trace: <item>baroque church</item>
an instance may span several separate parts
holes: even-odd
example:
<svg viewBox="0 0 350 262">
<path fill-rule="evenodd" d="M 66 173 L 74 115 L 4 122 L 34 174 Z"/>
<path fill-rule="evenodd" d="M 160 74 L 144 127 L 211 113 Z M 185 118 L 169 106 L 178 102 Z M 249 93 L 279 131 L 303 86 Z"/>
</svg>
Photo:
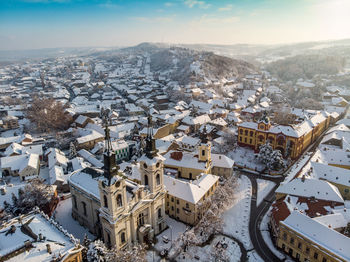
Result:
<svg viewBox="0 0 350 262">
<path fill-rule="evenodd" d="M 90 232 L 103 239 L 106 245 L 110 247 L 124 248 L 133 243 L 148 243 L 153 241 L 155 235 L 163 231 L 167 226 L 165 220 L 165 203 L 166 191 L 163 184 L 163 162 L 164 158 L 158 154 L 152 132 L 152 121 L 150 116 L 148 122 L 148 132 L 146 140 L 145 154 L 139 159 L 140 163 L 141 183 L 136 183 L 130 180 L 120 171 L 116 161 L 115 153 L 112 150 L 108 124 L 105 127 L 105 139 L 104 164 L 103 170 L 95 168 L 87 167 L 72 174 L 69 180 L 69 184 L 72 197 L 72 216 L 82 225 L 88 228 Z"/>
</svg>

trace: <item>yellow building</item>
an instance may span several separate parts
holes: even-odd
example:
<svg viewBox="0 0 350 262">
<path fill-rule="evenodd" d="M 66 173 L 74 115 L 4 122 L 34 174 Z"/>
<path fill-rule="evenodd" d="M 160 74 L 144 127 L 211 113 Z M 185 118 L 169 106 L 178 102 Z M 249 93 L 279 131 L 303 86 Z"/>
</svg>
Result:
<svg viewBox="0 0 350 262">
<path fill-rule="evenodd" d="M 296 259 L 296 261 L 310 261 L 321 262 L 350 261 L 350 238 L 347 237 L 328 226 L 297 211 L 293 211 L 284 221 L 280 221 L 280 229 L 277 241 L 277 246 L 280 248 L 290 256 Z"/>
<path fill-rule="evenodd" d="M 318 113 L 309 119 L 296 126 L 290 126 L 280 125 L 272 126 L 267 116 L 265 115 L 257 122 L 243 122 L 238 127 L 238 144 L 241 146 L 246 146 L 252 148 L 255 152 L 259 151 L 260 146 L 265 144 L 268 140 L 273 149 L 280 150 L 284 157 L 291 157 L 291 159 L 295 159 L 299 157 L 305 149 L 319 137 L 329 126 L 330 117 L 323 113 Z"/>
<path fill-rule="evenodd" d="M 170 176 L 164 175 L 164 184 L 167 190 L 166 203 L 166 212 L 169 216 L 181 221 L 187 224 L 194 225 L 201 219 L 202 215 L 207 209 L 202 205 L 206 199 L 212 195 L 218 185 L 218 181 L 219 177 L 214 175 L 208 174 L 200 174 L 196 180 L 189 181 L 177 179 Z"/>
</svg>

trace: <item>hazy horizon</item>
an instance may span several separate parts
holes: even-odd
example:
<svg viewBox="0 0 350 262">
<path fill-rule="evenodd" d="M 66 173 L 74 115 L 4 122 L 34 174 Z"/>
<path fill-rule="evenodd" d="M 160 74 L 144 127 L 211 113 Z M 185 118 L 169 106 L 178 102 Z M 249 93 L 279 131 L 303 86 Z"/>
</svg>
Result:
<svg viewBox="0 0 350 262">
<path fill-rule="evenodd" d="M 320 41 L 330 41 L 350 38 L 350 17 L 347 12 L 350 8 L 350 1 L 344 0 L 300 0 L 290 1 L 274 0 L 214 1 L 206 0 L 138 1 L 108 0 L 104 1 L 92 0 L 87 1 L 77 0 L 10 0 L 0 2 L 0 51 L 26 50 L 48 48 L 109 47 L 131 46 L 144 42 L 179 44 L 211 44 L 216 45 L 253 44 L 273 45 Z"/>
</svg>

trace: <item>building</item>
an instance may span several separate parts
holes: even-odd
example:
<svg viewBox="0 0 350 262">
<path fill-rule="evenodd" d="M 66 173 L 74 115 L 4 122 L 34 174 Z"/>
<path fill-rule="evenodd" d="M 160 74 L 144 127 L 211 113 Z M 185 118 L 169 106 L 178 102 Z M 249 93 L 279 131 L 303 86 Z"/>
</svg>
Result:
<svg viewBox="0 0 350 262">
<path fill-rule="evenodd" d="M 219 177 L 209 174 L 200 174 L 197 179 L 189 181 L 177 179 L 171 176 L 164 175 L 164 184 L 167 190 L 166 203 L 166 213 L 170 216 L 187 224 L 194 225 L 200 220 L 207 209 L 202 205 L 206 199 L 210 197 L 214 193 L 216 188 L 218 184 Z"/>
<path fill-rule="evenodd" d="M 152 134 L 151 120 L 149 117 L 149 133 L 146 139 L 146 145 L 145 154 L 140 159 L 140 163 L 141 185 L 125 178 L 126 176 L 121 172 L 116 164 L 116 157 L 111 144 L 108 127 L 105 128 L 106 148 L 104 154 L 104 165 L 103 170 L 94 168 L 86 168 L 77 172 L 72 174 L 69 180 L 71 195 L 72 193 L 72 216 L 97 236 L 102 238 L 108 247 L 114 246 L 118 249 L 127 247 L 134 243 L 148 243 L 154 240 L 154 236 L 166 229 L 165 216 L 165 203 L 166 191 L 163 184 L 163 158 L 157 152 Z"/>
<path fill-rule="evenodd" d="M 324 262 L 343 261 L 350 261 L 350 238 L 336 231 L 330 225 L 328 226 L 322 223 L 317 219 L 313 219 L 297 211 L 293 211 L 285 220 L 280 222 L 280 230 L 277 242 L 278 247 L 280 248 L 290 256 L 294 258 L 298 261 L 320 261 Z"/>
<path fill-rule="evenodd" d="M 280 150 L 284 157 L 290 157 L 293 159 L 297 159 L 307 147 L 315 141 L 329 126 L 330 120 L 330 116 L 326 116 L 320 112 L 296 126 L 289 125 L 291 126 L 280 125 L 272 126 L 268 117 L 264 114 L 258 122 L 243 122 L 238 127 L 238 145 L 252 148 L 255 152 L 259 151 L 260 146 L 269 141 L 270 145 L 276 150 Z"/>
<path fill-rule="evenodd" d="M 212 165 L 211 172 L 213 175 L 221 176 L 227 178 L 233 175 L 233 173 L 234 161 L 230 158 L 222 154 L 211 154 L 212 161 Z"/>
<path fill-rule="evenodd" d="M 53 220 L 37 209 L 29 214 L 17 217 L 5 223 L 0 229 L 3 234 L 0 239 L 0 261 L 15 261 L 30 262 L 45 261 L 82 262 L 82 248 L 79 244 L 79 240 L 76 239 Z"/>
<path fill-rule="evenodd" d="M 35 154 L 23 154 L 25 155 L 20 155 L 0 158 L 0 165 L 3 177 L 4 176 L 19 176 L 21 180 L 24 180 L 39 175 L 40 168 L 40 164 L 39 155 Z"/>
</svg>

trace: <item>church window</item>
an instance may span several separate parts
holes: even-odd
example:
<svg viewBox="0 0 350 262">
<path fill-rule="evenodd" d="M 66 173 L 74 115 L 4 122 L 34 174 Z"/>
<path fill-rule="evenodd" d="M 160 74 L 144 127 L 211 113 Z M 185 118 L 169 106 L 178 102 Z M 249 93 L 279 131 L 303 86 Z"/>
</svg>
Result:
<svg viewBox="0 0 350 262">
<path fill-rule="evenodd" d="M 161 181 L 160 180 L 160 174 L 157 174 L 156 177 L 156 181 L 157 185 L 160 185 Z"/>
<path fill-rule="evenodd" d="M 141 212 L 138 216 L 138 221 L 137 222 L 138 226 L 140 226 L 144 225 L 144 214 L 142 213 Z"/>
<path fill-rule="evenodd" d="M 161 218 L 162 216 L 162 211 L 160 207 L 158 210 L 158 218 Z"/>
<path fill-rule="evenodd" d="M 121 243 L 124 244 L 126 241 L 126 237 L 125 232 L 122 232 L 120 236 Z"/>
<path fill-rule="evenodd" d="M 86 216 L 87 215 L 86 204 L 85 202 L 82 202 L 83 210 L 84 215 Z"/>
<path fill-rule="evenodd" d="M 103 198 L 104 200 L 104 207 L 107 208 L 108 208 L 108 203 L 106 195 L 105 194 Z"/>
<path fill-rule="evenodd" d="M 145 184 L 147 187 L 148 183 L 148 177 L 149 176 L 145 175 Z"/>
<path fill-rule="evenodd" d="M 202 156 L 205 156 L 205 150 L 202 150 Z"/>
<path fill-rule="evenodd" d="M 122 207 L 123 205 L 122 200 L 122 196 L 123 195 L 119 194 L 117 196 L 117 205 L 118 207 Z"/>
</svg>

